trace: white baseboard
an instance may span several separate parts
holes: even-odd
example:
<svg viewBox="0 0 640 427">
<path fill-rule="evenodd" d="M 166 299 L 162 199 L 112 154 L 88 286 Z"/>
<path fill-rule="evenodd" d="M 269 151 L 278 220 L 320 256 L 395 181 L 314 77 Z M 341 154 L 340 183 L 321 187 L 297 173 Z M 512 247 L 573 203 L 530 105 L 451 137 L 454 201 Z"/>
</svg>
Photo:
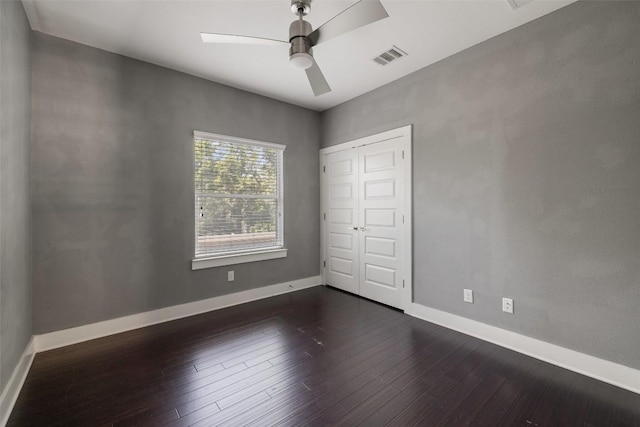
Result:
<svg viewBox="0 0 640 427">
<path fill-rule="evenodd" d="M 503 329 L 411 302 L 405 313 L 412 316 L 498 345 L 552 364 L 622 388 L 640 394 L 640 371 L 629 367 L 565 348 Z"/>
<path fill-rule="evenodd" d="M 320 275 L 267 286 L 212 298 L 159 309 L 77 327 L 34 336 L 36 352 L 40 352 L 140 328 L 232 306 L 320 285 L 321 281 Z"/>
<path fill-rule="evenodd" d="M 0 396 L 0 426 L 5 426 L 8 421 L 9 417 L 24 383 L 34 358 L 35 354 L 35 350 L 34 339 L 32 338 L 27 345 L 7 384 L 6 385 Z"/>
</svg>

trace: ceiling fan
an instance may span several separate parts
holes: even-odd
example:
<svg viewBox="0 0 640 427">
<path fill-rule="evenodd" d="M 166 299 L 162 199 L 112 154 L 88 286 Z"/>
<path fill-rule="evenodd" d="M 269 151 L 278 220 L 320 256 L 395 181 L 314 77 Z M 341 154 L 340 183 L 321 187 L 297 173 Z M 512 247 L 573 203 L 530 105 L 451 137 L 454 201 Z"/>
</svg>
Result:
<svg viewBox="0 0 640 427">
<path fill-rule="evenodd" d="M 288 41 L 248 36 L 211 33 L 201 33 L 202 41 L 206 43 L 236 43 L 243 44 L 290 45 L 289 51 L 290 63 L 295 67 L 304 69 L 315 97 L 332 91 L 313 56 L 312 48 L 317 45 L 327 40 L 385 18 L 389 16 L 379 0 L 360 0 L 313 31 L 311 24 L 302 18 L 309 13 L 312 0 L 291 0 L 291 10 L 299 18 L 290 24 Z"/>
</svg>

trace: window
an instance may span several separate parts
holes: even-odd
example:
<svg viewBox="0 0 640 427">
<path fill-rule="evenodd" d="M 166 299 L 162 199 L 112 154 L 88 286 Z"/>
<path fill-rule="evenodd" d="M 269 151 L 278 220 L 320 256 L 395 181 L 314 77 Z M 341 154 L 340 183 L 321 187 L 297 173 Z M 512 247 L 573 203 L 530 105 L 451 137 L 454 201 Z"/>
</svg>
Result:
<svg viewBox="0 0 640 427">
<path fill-rule="evenodd" d="M 285 146 L 276 144 L 247 140 L 195 131 L 194 135 L 195 171 L 195 252 L 194 269 L 287 256 L 283 247 L 283 154 Z M 199 258 L 224 258 L 225 260 L 204 266 L 195 266 Z M 255 253 L 266 254 L 262 257 L 255 257 Z"/>
</svg>

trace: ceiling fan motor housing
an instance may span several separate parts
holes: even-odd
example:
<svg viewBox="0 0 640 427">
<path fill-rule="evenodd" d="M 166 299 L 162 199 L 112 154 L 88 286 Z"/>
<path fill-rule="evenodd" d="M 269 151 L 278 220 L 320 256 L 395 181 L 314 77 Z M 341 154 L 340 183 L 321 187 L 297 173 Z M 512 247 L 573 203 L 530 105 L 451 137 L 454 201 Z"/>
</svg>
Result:
<svg viewBox="0 0 640 427">
<path fill-rule="evenodd" d="M 307 52 L 311 49 L 311 45 L 307 37 L 312 31 L 312 27 L 310 23 L 302 19 L 291 22 L 289 30 L 289 41 L 291 42 L 293 51 L 294 53 L 301 52 Z M 305 50 L 299 50 L 301 49 L 307 49 Z"/>
<path fill-rule="evenodd" d="M 312 32 L 312 27 L 310 23 L 302 19 L 300 19 L 291 23 L 289 31 L 289 40 L 291 44 L 289 51 L 290 61 L 294 66 L 301 68 L 309 68 L 312 64 L 312 49 L 311 44 L 307 37 Z"/>
</svg>

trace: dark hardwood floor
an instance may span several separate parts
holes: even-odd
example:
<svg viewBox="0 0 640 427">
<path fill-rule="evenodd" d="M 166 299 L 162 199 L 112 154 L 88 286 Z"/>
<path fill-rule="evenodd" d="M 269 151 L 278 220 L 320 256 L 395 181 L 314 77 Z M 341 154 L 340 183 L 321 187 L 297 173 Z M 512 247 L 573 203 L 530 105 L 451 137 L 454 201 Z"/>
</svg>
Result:
<svg viewBox="0 0 640 427">
<path fill-rule="evenodd" d="M 8 426 L 125 426 L 250 425 L 433 426 L 437 425 L 532 426 L 640 426 L 640 396 L 459 333 L 411 317 L 381 305 L 325 287 L 318 287 L 141 329 L 38 354 L 10 418 Z"/>
</svg>

